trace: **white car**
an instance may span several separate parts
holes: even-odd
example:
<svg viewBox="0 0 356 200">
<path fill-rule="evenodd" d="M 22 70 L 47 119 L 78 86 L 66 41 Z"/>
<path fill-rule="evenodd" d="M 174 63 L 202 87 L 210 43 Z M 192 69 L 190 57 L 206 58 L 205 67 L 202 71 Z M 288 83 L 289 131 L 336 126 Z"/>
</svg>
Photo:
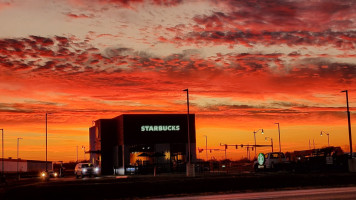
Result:
<svg viewBox="0 0 356 200">
<path fill-rule="evenodd" d="M 78 163 L 75 168 L 75 170 L 74 172 L 76 176 L 76 178 L 87 176 L 96 176 L 100 175 L 100 171 L 99 167 L 94 167 L 94 165 L 90 163 Z"/>
<path fill-rule="evenodd" d="M 262 153 L 258 155 L 258 160 L 254 162 L 254 167 L 255 171 L 258 171 L 260 169 L 279 169 L 284 166 L 283 165 L 287 163 L 287 160 L 283 152 L 272 152 L 270 153 L 262 154 Z"/>
</svg>

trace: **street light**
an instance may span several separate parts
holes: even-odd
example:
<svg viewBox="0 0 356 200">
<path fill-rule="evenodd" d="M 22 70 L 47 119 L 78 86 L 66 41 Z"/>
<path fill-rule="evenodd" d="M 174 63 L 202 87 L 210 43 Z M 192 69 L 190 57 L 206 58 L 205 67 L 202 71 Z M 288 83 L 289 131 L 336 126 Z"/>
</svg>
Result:
<svg viewBox="0 0 356 200">
<path fill-rule="evenodd" d="M 189 90 L 187 89 L 182 90 L 185 91 L 186 91 L 187 97 L 187 127 L 188 143 L 188 162 L 190 166 L 191 160 L 191 155 L 190 157 L 191 152 L 190 141 L 190 132 L 189 128 L 190 130 L 189 121 Z"/>
<path fill-rule="evenodd" d="M 19 177 L 19 140 L 24 138 L 17 138 L 17 173 Z"/>
<path fill-rule="evenodd" d="M 253 132 L 254 134 L 255 148 L 255 158 L 257 156 L 256 147 L 256 133 L 260 131 L 261 131 L 261 134 L 265 134 L 264 133 L 263 129 L 258 129 L 258 130 Z"/>
<path fill-rule="evenodd" d="M 47 116 L 52 113 L 48 113 L 46 112 L 45 116 L 46 130 L 46 163 L 45 161 L 46 165 L 46 174 L 48 172 L 48 168 L 47 157 Z"/>
<path fill-rule="evenodd" d="M 279 123 L 274 123 L 278 125 L 279 141 L 279 152 L 281 152 L 281 146 L 280 133 L 280 127 Z"/>
<path fill-rule="evenodd" d="M 348 119 L 348 124 L 349 136 L 350 152 L 350 156 L 352 159 L 352 152 L 353 154 L 352 147 L 352 139 L 351 128 L 350 113 L 349 109 L 348 94 L 348 90 L 344 90 L 340 92 L 345 92 L 346 94 L 347 111 Z"/>
<path fill-rule="evenodd" d="M 2 169 L 1 180 L 3 180 L 4 176 L 4 130 L 2 129 L 0 129 L 2 132 Z"/>
<path fill-rule="evenodd" d="M 328 137 L 328 146 L 330 146 L 329 143 L 329 133 L 325 132 L 326 131 L 321 131 L 320 136 L 323 136 L 323 133 L 327 135 Z"/>
<path fill-rule="evenodd" d="M 82 148 L 84 151 L 84 162 L 85 160 L 85 146 L 82 146 Z"/>
<path fill-rule="evenodd" d="M 188 145 L 188 161 L 187 166 L 186 175 L 189 176 L 193 175 L 194 177 L 194 168 L 193 170 L 192 175 L 190 171 L 191 171 L 191 152 L 190 135 L 190 129 L 189 120 L 190 122 L 189 115 L 189 92 L 188 88 L 183 90 L 184 91 L 185 91 L 187 95 L 187 129 Z"/>
<path fill-rule="evenodd" d="M 208 157 L 207 144 L 207 135 L 204 135 L 205 138 L 206 136 L 206 159 L 208 162 Z"/>
</svg>

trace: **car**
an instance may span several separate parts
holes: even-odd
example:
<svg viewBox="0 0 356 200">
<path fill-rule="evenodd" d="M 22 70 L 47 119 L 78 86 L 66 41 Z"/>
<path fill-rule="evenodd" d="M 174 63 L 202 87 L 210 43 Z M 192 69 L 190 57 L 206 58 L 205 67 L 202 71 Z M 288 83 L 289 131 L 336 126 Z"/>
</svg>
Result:
<svg viewBox="0 0 356 200">
<path fill-rule="evenodd" d="M 100 172 L 100 171 L 99 167 L 94 167 L 94 165 L 90 163 L 78 163 L 75 168 L 75 171 L 74 171 L 76 178 L 82 177 L 82 178 L 86 176 L 99 176 Z"/>
<path fill-rule="evenodd" d="M 55 178 L 58 177 L 58 173 L 52 170 L 47 170 L 49 171 L 45 171 L 41 172 L 41 175 L 40 176 L 45 179 L 47 179 L 51 177 L 51 178 Z"/>
<path fill-rule="evenodd" d="M 271 169 L 269 170 L 281 169 L 286 166 L 287 162 L 288 163 L 284 153 L 280 152 L 271 152 L 266 154 L 260 153 L 258 156 L 257 161 L 255 161 L 253 165 L 256 172 L 257 170 L 264 169 L 266 170 Z"/>
<path fill-rule="evenodd" d="M 58 173 L 52 170 L 51 170 L 47 173 L 49 173 L 49 176 L 54 178 L 58 177 Z"/>
</svg>

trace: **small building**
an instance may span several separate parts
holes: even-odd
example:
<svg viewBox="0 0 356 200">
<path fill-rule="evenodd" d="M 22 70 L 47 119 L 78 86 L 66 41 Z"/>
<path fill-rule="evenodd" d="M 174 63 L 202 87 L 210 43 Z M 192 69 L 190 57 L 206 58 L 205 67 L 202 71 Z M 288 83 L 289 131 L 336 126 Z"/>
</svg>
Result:
<svg viewBox="0 0 356 200">
<path fill-rule="evenodd" d="M 95 125 L 89 129 L 90 151 L 90 160 L 95 165 L 100 166 L 102 174 L 119 174 L 121 175 L 133 173 L 152 173 L 154 168 L 162 172 L 185 171 L 185 166 L 189 158 L 188 147 L 190 146 L 190 155 L 191 163 L 196 160 L 195 114 L 189 114 L 189 125 L 190 145 L 188 144 L 188 114 L 124 114 L 111 119 L 100 119 L 95 121 Z"/>
</svg>

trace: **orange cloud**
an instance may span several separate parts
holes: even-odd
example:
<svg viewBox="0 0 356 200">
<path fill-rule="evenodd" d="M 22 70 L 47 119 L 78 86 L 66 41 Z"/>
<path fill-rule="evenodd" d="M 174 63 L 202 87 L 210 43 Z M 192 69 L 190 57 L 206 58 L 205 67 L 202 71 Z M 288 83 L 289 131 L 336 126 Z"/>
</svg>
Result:
<svg viewBox="0 0 356 200">
<path fill-rule="evenodd" d="M 308 148 L 306 139 L 326 128 L 333 132 L 333 145 L 347 146 L 345 102 L 345 94 L 339 92 L 348 88 L 352 119 L 355 118 L 355 92 L 356 68 L 354 60 L 355 38 L 354 24 L 349 22 L 355 18 L 353 11 L 356 5 L 348 1 L 298 2 L 294 1 L 258 2 L 258 6 L 250 1 L 221 1 L 207 3 L 215 8 L 188 19 L 185 12 L 184 21 L 144 25 L 135 29 L 136 22 L 131 24 L 128 16 L 125 22 L 117 21 L 120 34 L 110 33 L 97 29 L 84 34 L 84 39 L 78 35 L 44 35 L 29 34 L 29 36 L 0 38 L 0 127 L 6 130 L 6 149 L 9 156 L 15 157 L 14 141 L 19 137 L 23 137 L 23 158 L 43 159 L 44 113 L 52 113 L 49 117 L 51 138 L 50 156 L 57 160 L 75 160 L 76 146 L 88 144 L 88 129 L 94 120 L 101 118 L 112 118 L 123 113 L 186 113 L 186 97 L 182 90 L 189 87 L 191 112 L 196 113 L 198 148 L 205 145 L 203 135 L 209 135 L 211 147 L 220 148 L 220 143 L 253 143 L 251 134 L 254 129 L 264 128 L 275 137 L 275 122 L 283 123 L 283 144 L 286 150 L 303 149 Z M 94 24 L 100 21 L 97 15 L 91 14 L 94 9 L 103 16 L 108 5 L 115 9 L 135 9 L 140 10 L 145 1 L 96 1 L 88 7 L 81 1 L 69 1 L 75 9 L 65 12 L 71 17 L 83 17 Z M 185 5 L 185 1 L 150 1 L 163 10 L 174 6 L 178 10 Z M 234 159 L 245 155 L 247 149 L 243 149 Z M 219 151 L 208 155 L 224 156 Z M 109 37 L 111 44 L 101 43 Z M 138 43 L 131 44 L 123 43 L 128 40 Z M 313 12 L 320 17 L 310 17 Z M 228 154 L 234 155 L 234 150 L 229 150 Z M 263 138 L 258 141 L 266 144 Z"/>
</svg>

